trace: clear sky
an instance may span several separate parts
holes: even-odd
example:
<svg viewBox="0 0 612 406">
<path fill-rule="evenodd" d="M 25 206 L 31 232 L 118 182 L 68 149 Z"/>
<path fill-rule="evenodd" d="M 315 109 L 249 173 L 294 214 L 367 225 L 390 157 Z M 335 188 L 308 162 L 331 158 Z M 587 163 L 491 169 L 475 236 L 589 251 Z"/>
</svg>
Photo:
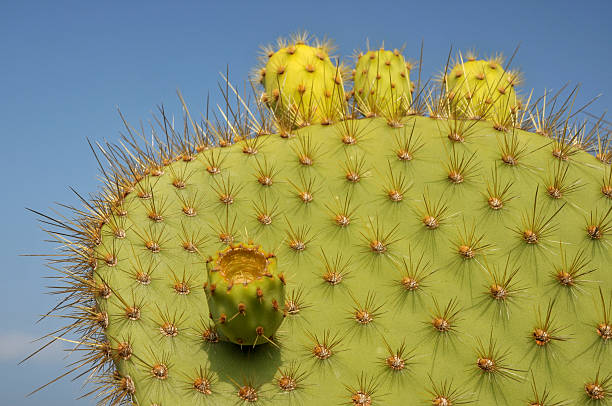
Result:
<svg viewBox="0 0 612 406">
<path fill-rule="evenodd" d="M 27 399 L 25 394 L 63 371 L 61 345 L 18 367 L 17 362 L 34 347 L 28 342 L 57 325 L 51 320 L 35 324 L 38 315 L 50 308 L 57 298 L 45 294 L 46 276 L 50 274 L 40 259 L 19 254 L 51 252 L 52 246 L 42 242 L 45 236 L 26 207 L 47 211 L 54 207 L 54 202 L 77 203 L 67 186 L 71 186 L 85 195 L 96 191 L 98 170 L 85 139 L 117 141 L 121 123 L 116 111 L 118 106 L 133 123 L 147 119 L 160 102 L 173 112 L 180 112 L 175 91 L 179 88 L 194 111 L 202 111 L 208 90 L 215 94 L 220 72 L 228 66 L 234 82 L 240 85 L 256 62 L 259 46 L 301 29 L 334 39 L 347 63 L 354 50 L 363 49 L 368 38 L 372 46 L 405 47 L 405 55 L 412 60 L 418 59 L 420 43 L 424 40 L 424 77 L 437 74 L 445 63 L 450 46 L 458 50 L 477 49 L 482 56 L 500 52 L 509 55 L 521 44 L 514 65 L 524 71 L 524 89 L 535 88 L 538 95 L 546 88 L 557 89 L 567 82 L 582 84 L 579 102 L 604 94 L 589 110 L 598 115 L 612 107 L 612 1 L 576 1 L 439 1 L 421 2 L 399 1 L 213 1 L 106 1 L 102 2 L 74 1 L 4 1 L 0 8 L 0 168 L 5 180 L 0 197 L 0 288 L 0 405 L 37 405 L 54 406 L 95 404 L 94 399 L 74 400 L 80 393 L 80 382 L 62 381 Z"/>
</svg>

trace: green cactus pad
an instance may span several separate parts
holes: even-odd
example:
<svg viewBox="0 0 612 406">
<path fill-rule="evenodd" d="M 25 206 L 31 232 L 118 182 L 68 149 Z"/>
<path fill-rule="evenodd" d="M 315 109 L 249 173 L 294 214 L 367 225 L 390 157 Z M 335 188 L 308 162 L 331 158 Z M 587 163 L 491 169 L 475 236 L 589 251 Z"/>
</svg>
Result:
<svg viewBox="0 0 612 406">
<path fill-rule="evenodd" d="M 284 123 L 272 108 L 260 123 L 244 126 L 266 107 L 260 103 L 225 126 L 201 128 L 187 116 L 181 135 L 164 115 L 159 120 L 165 133 L 145 147 L 138 147 L 128 156 L 118 146 L 101 149 L 99 158 L 109 160 L 103 191 L 69 222 L 44 218 L 66 254 L 63 260 L 52 256 L 53 267 L 64 266 L 58 290 L 69 295 L 57 311 L 75 322 L 53 335 L 76 336 L 101 404 L 152 406 L 183 405 L 461 405 L 607 405 L 612 397 L 612 272 L 612 150 L 599 126 L 569 125 L 570 103 L 557 102 L 562 110 L 515 115 L 507 131 L 500 131 L 494 120 L 451 114 L 444 87 L 420 90 L 433 114 L 427 118 L 416 103 L 414 114 L 398 117 L 399 125 L 390 127 L 388 117 L 361 118 L 344 103 L 338 121 L 330 125 L 314 124 L 283 133 Z"/>
<path fill-rule="evenodd" d="M 378 376 L 386 404 L 399 404 L 407 391 L 424 400 L 428 376 L 450 379 L 486 403 L 527 393 L 529 370 L 563 397 L 570 398 L 599 364 L 594 351 L 607 343 L 598 332 L 597 285 L 609 287 L 612 279 L 606 271 L 609 230 L 602 228 L 600 237 L 588 228 L 608 215 L 609 200 L 600 190 L 607 169 L 593 157 L 579 150 L 565 163 L 553 155 L 549 139 L 518 130 L 499 135 L 488 122 L 473 122 L 472 132 L 462 145 L 449 141 L 437 120 L 414 116 L 400 129 L 389 128 L 384 119 L 361 119 L 354 124 L 367 135 L 349 147 L 340 140 L 341 124 L 304 128 L 291 140 L 272 135 L 263 137 L 261 151 L 254 156 L 244 153 L 241 144 L 203 152 L 188 162 L 180 160 L 168 166 L 160 176 L 147 175 L 123 201 L 126 216 L 113 215 L 101 230 L 102 242 L 95 250 L 98 263 L 93 280 L 110 285 L 114 294 L 97 300 L 97 309 L 108 314 L 107 334 L 116 353 L 119 343 L 127 343 L 146 363 L 134 358 L 116 360 L 119 372 L 133 379 L 139 404 L 178 402 L 174 387 L 187 386 L 200 369 L 213 372 L 219 381 L 204 398 L 229 397 L 228 405 L 238 399 L 224 382 L 239 381 L 244 375 L 269 389 L 260 389 L 259 399 L 284 404 L 283 392 L 275 382 L 275 371 L 293 362 L 306 372 L 314 390 L 304 383 L 300 390 L 308 399 L 350 399 L 344 385 L 351 385 L 362 370 Z M 250 309 L 258 309 L 257 286 L 279 301 L 283 293 L 278 279 L 263 282 L 274 286 L 236 284 L 228 294 L 218 271 L 205 274 L 200 253 L 216 252 L 243 229 L 267 251 L 279 252 L 279 268 L 290 270 L 287 296 L 278 312 L 266 301 L 251 319 Z M 258 339 L 254 329 L 266 321 L 265 335 L 272 334 L 287 309 L 294 308 L 274 339 L 280 348 L 269 343 L 248 355 L 237 346 L 210 340 L 212 328 L 231 341 L 251 345 Z M 535 152 L 518 157 L 511 166 L 502 160 L 503 144 L 529 145 Z M 262 162 L 274 162 L 283 172 L 267 172 L 273 184 L 258 183 Z M 219 174 L 207 172 L 206 157 L 219 153 Z M 159 222 L 151 219 L 153 199 L 166 202 Z M 399 159 L 398 150 L 409 150 L 423 144 L 410 161 Z M 174 174 L 190 174 L 184 188 L 176 189 Z M 166 380 L 153 377 L 156 365 L 168 365 Z M 498 370 L 486 363 L 508 352 Z M 146 285 L 139 281 L 144 270 L 151 270 L 151 282 Z M 562 364 L 586 351 L 570 370 Z M 194 217 L 186 204 L 196 193 L 203 198 L 193 201 Z M 390 367 L 396 354 L 406 368 Z M 139 197 L 138 189 L 147 185 L 149 197 Z M 184 402 L 200 393 L 195 390 L 186 392 Z M 311 165 L 302 164 L 299 156 L 312 158 Z M 125 231 L 125 237 L 117 238 L 117 224 Z M 221 313 L 234 320 L 220 324 Z M 157 390 L 147 389 L 152 376 Z M 250 322 L 233 329 L 234 321 Z M 240 314 L 239 303 L 245 304 L 246 314 Z M 209 310 L 203 292 L 209 293 Z M 404 344 L 405 354 L 396 353 Z M 218 289 L 210 296 L 213 283 Z"/>
<path fill-rule="evenodd" d="M 262 98 L 270 105 L 277 115 L 283 116 L 286 121 L 293 123 L 293 127 L 319 123 L 329 124 L 337 121 L 342 112 L 344 101 L 344 91 L 341 68 L 332 63 L 328 54 L 327 46 L 321 45 L 314 47 L 300 41 L 296 42 L 269 53 L 267 62 L 260 72 L 260 81 L 266 90 Z"/>
<path fill-rule="evenodd" d="M 398 117 L 404 116 L 411 104 L 411 84 L 406 62 L 399 50 L 390 51 L 382 48 L 378 50 L 372 50 L 358 56 L 357 63 L 353 75 L 354 87 L 353 92 L 359 108 L 362 113 L 367 116 L 381 115 L 386 116 L 394 114 Z"/>
<path fill-rule="evenodd" d="M 447 76 L 447 85 L 452 106 L 461 110 L 464 115 L 481 117 L 491 120 L 494 124 L 496 129 L 506 130 L 513 125 L 512 120 L 522 106 L 514 88 L 518 79 L 516 74 L 512 72 L 505 72 L 500 59 L 478 60 L 469 57 L 467 61 L 462 61 L 454 66 Z"/>
<path fill-rule="evenodd" d="M 276 273 L 276 257 L 262 251 L 260 247 L 239 244 L 232 245 L 207 260 L 208 281 L 204 287 L 211 315 L 223 337 L 234 343 L 242 345 L 254 345 L 272 342 L 274 335 L 283 319 L 283 306 L 285 302 L 285 281 L 283 275 Z"/>
</svg>

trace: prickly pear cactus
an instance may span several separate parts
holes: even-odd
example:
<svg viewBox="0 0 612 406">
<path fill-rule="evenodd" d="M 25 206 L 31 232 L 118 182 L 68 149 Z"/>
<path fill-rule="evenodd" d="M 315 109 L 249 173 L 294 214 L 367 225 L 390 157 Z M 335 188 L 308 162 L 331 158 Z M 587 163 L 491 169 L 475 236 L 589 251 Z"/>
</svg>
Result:
<svg viewBox="0 0 612 406">
<path fill-rule="evenodd" d="M 287 64 L 284 72 L 265 70 L 265 97 L 253 107 L 236 95 L 223 94 L 225 100 L 238 99 L 238 106 L 225 106 L 235 114 L 197 124 L 185 108 L 185 124 L 175 128 L 162 110 L 153 144 L 141 144 L 130 126 L 121 146 L 104 145 L 97 154 L 107 180 L 99 196 L 74 209 L 74 221 L 41 217 L 66 256 L 50 258 L 55 268 L 63 264 L 57 290 L 67 296 L 55 310 L 74 321 L 53 338 L 77 343 L 82 357 L 73 372 L 89 376 L 100 404 L 153 406 L 182 405 L 461 405 L 608 405 L 612 399 L 611 314 L 612 298 L 612 170 L 608 136 L 600 123 L 570 122 L 576 111 L 572 103 L 557 101 L 559 94 L 540 99 L 555 107 L 544 112 L 540 104 L 514 105 L 502 128 L 485 113 L 475 118 L 469 105 L 453 104 L 458 75 L 437 87 L 416 90 L 401 115 L 383 108 L 365 118 L 357 100 L 346 100 L 328 59 L 315 56 L 321 49 L 301 41 L 273 53 L 269 65 L 279 53 Z M 312 73 L 302 67 L 310 61 L 332 75 L 312 76 L 305 92 L 311 100 L 298 108 L 300 116 L 319 119 L 286 122 L 296 111 L 290 104 L 269 102 L 281 75 L 291 99 L 300 93 L 299 82 Z M 477 61 L 467 62 L 463 78 L 491 68 Z M 375 59 L 397 58 L 397 73 L 406 72 L 399 55 L 375 52 Z M 407 82 L 379 82 L 407 95 Z M 325 100 L 325 89 L 334 82 L 341 97 Z M 387 97 L 375 92 L 370 103 L 387 104 Z M 484 101 L 486 90 L 470 99 Z M 337 103 L 332 115 L 319 115 Z"/>
</svg>

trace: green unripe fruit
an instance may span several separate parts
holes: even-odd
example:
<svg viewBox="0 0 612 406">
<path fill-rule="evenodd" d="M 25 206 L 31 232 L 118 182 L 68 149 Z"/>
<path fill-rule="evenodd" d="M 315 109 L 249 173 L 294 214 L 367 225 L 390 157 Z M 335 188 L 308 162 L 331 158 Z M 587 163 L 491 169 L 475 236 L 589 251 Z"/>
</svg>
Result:
<svg viewBox="0 0 612 406">
<path fill-rule="evenodd" d="M 281 116 L 295 127 L 311 124 L 330 124 L 337 121 L 342 113 L 345 99 L 342 75 L 339 68 L 332 63 L 324 46 L 313 47 L 303 43 L 295 43 L 271 53 L 265 67 L 262 71 L 261 81 L 265 89 L 264 99 L 271 107 L 275 114 Z"/>
<path fill-rule="evenodd" d="M 207 260 L 208 281 L 205 288 L 210 314 L 223 338 L 240 345 L 256 345 L 270 342 L 284 318 L 282 306 L 285 302 L 285 283 L 284 276 L 276 271 L 277 262 L 274 256 L 266 253 L 259 247 L 251 245 L 231 245 Z"/>
<path fill-rule="evenodd" d="M 410 107 L 411 99 L 411 86 L 407 64 L 399 50 L 389 51 L 382 48 L 359 56 L 353 73 L 354 87 L 354 96 L 361 112 L 367 116 L 383 115 L 387 117 L 393 110 L 398 110 L 398 116 L 404 115 Z"/>
<path fill-rule="evenodd" d="M 491 120 L 498 130 L 506 130 L 513 125 L 513 117 L 521 107 L 521 103 L 517 96 L 514 87 L 518 79 L 515 73 L 505 71 L 499 60 L 480 60 L 470 59 L 454 66 L 452 70 L 448 73 L 447 80 L 448 96 L 453 110 L 460 110 L 460 115 L 465 115 L 469 117 L 479 117 Z"/>
</svg>

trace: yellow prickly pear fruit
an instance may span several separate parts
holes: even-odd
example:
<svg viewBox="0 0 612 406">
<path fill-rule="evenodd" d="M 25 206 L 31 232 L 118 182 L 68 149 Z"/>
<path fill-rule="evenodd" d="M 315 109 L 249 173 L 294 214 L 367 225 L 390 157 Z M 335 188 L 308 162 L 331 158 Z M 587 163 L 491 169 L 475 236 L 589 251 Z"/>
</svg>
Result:
<svg viewBox="0 0 612 406">
<path fill-rule="evenodd" d="M 506 130 L 513 124 L 513 117 L 520 108 L 521 104 L 514 87 L 518 80 L 517 73 L 504 71 L 500 57 L 488 60 L 478 60 L 469 56 L 466 62 L 462 60 L 454 66 L 447 76 L 446 81 L 450 105 L 453 110 L 459 110 L 461 115 L 477 118 L 478 117 L 493 121 L 497 130 Z"/>
<path fill-rule="evenodd" d="M 330 47 L 326 44 L 308 45 L 305 40 L 296 40 L 274 51 L 270 50 L 267 54 L 268 59 L 264 68 L 259 71 L 260 81 L 265 88 L 264 99 L 278 116 L 283 116 L 292 123 L 292 127 L 298 127 L 310 124 L 330 124 L 338 120 L 342 112 L 344 100 L 344 90 L 341 69 L 331 61 L 328 52 Z"/>
</svg>

